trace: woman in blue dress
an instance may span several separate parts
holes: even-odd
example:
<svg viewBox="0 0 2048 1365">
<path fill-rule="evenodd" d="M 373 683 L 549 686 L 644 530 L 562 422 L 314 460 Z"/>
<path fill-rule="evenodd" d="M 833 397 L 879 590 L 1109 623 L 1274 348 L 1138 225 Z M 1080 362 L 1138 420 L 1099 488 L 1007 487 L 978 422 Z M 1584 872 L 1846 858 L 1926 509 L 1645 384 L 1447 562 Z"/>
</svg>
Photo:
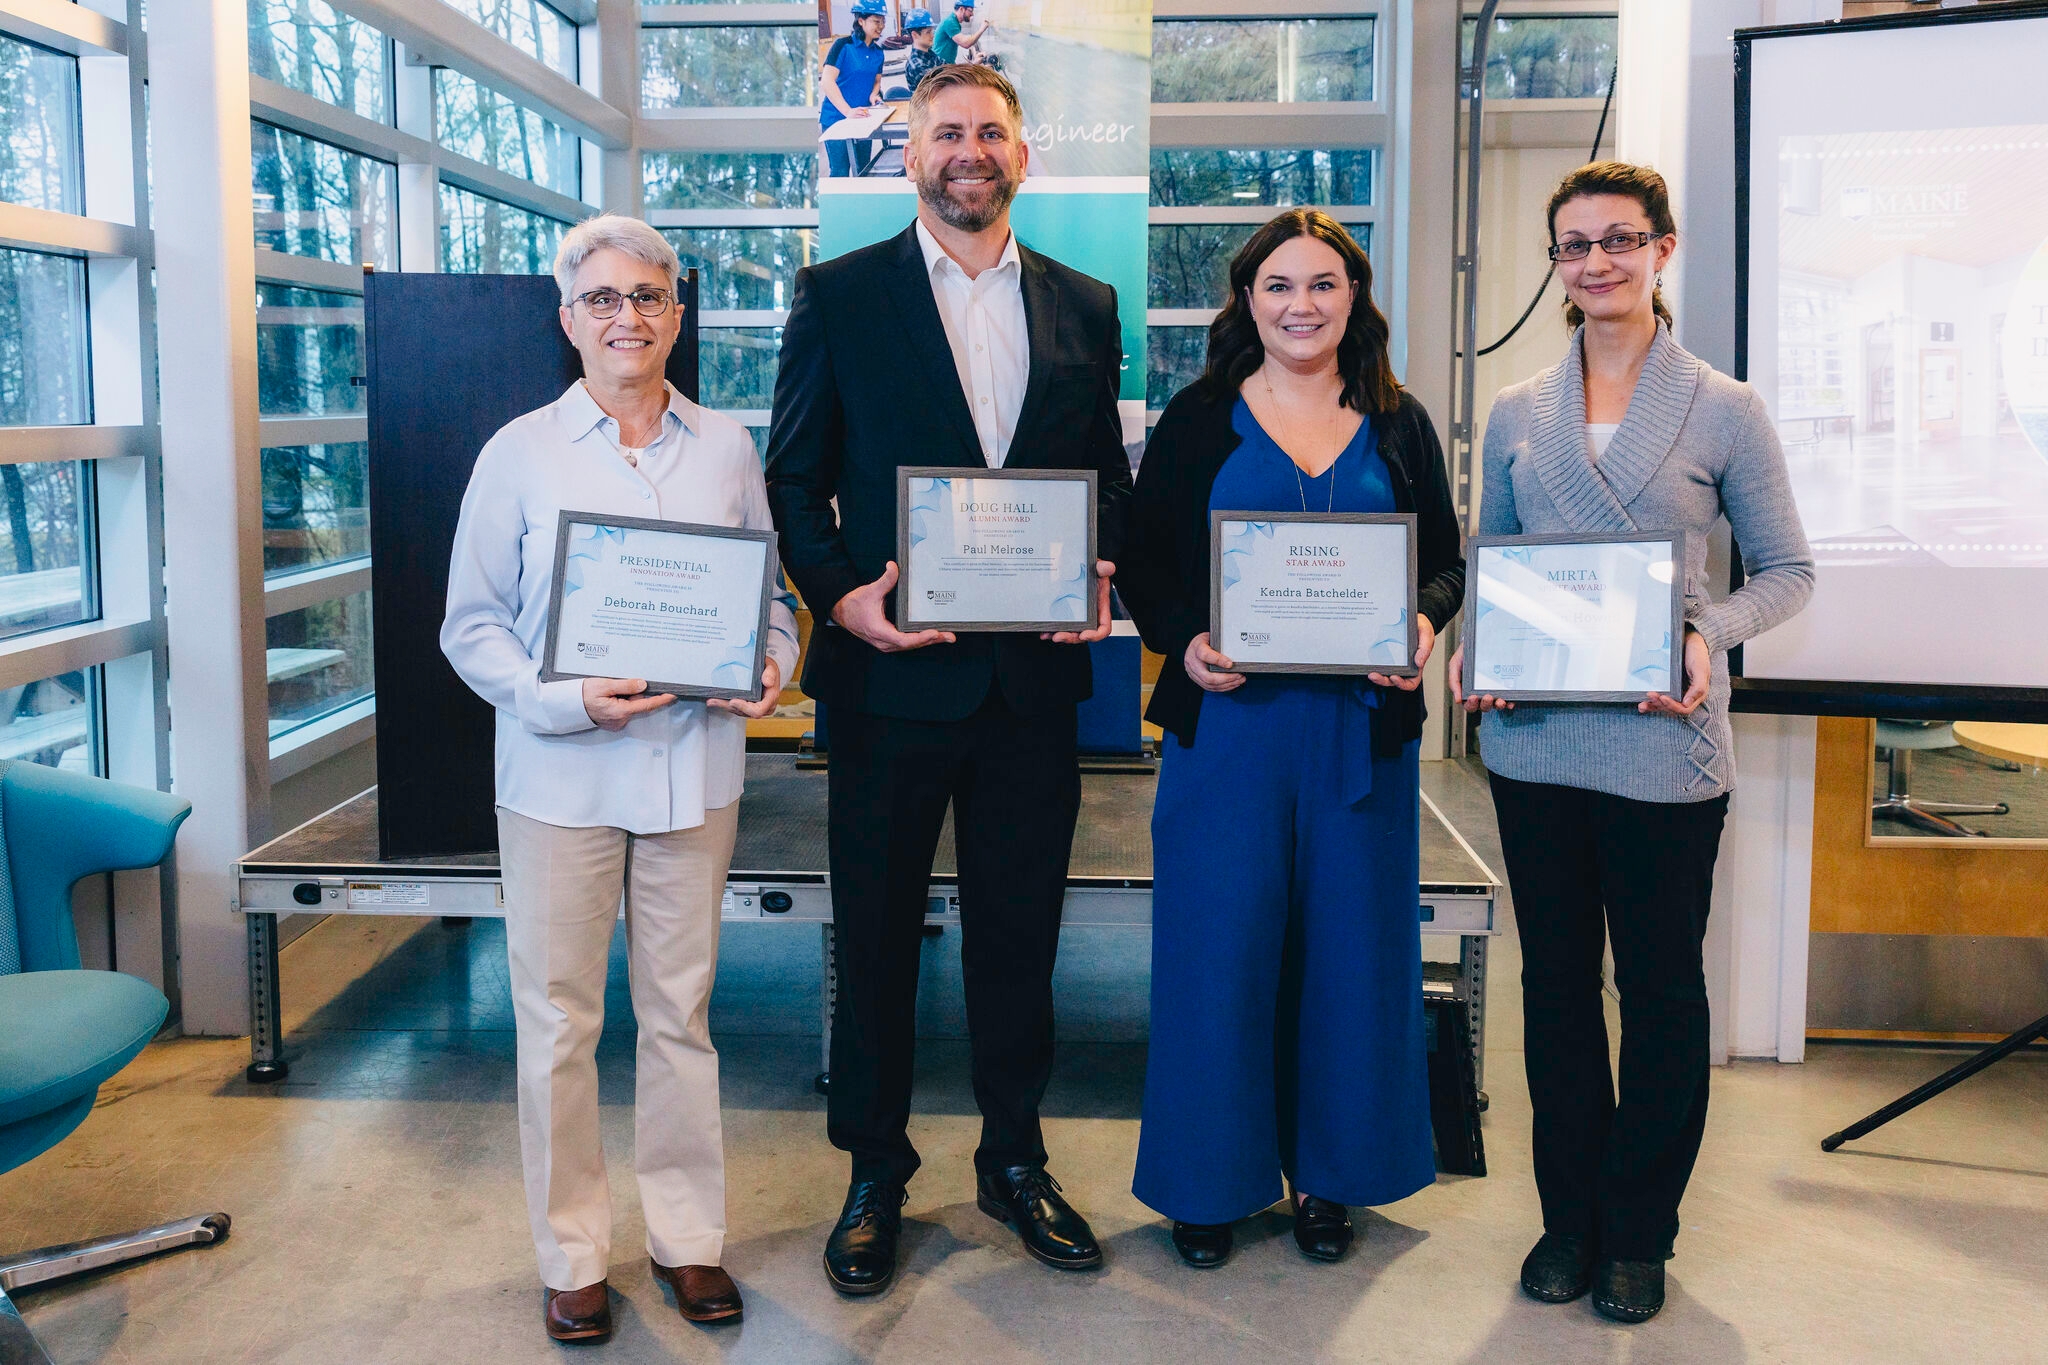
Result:
<svg viewBox="0 0 2048 1365">
<path fill-rule="evenodd" d="M 1347 1207 L 1394 1203 L 1434 1181 L 1424 1056 L 1419 929 L 1418 745 L 1423 715 L 1415 677 L 1241 674 L 1209 638 L 1210 510 L 1417 513 L 1419 666 L 1462 601 L 1460 535 L 1434 430 L 1423 408 L 1395 382 L 1387 355 L 1388 325 L 1373 303 L 1368 258 L 1339 224 L 1316 210 L 1288 210 L 1255 233 L 1231 263 L 1231 296 L 1211 328 L 1206 373 L 1169 403 L 1148 445 L 1137 482 L 1119 591 L 1149 646 L 1168 658 L 1146 714 L 1169 732 L 1156 797 L 1151 1043 L 1134 1193 L 1174 1222 L 1173 1243 L 1190 1266 L 1219 1266 L 1231 1254 L 1231 1224 L 1276 1202 L 1287 1184 L 1299 1249 L 1316 1260 L 1341 1258 L 1354 1236 Z"/>
<path fill-rule="evenodd" d="M 853 32 L 837 40 L 827 53 L 821 72 L 820 132 L 847 118 L 866 114 L 873 99 L 886 54 L 881 42 L 886 12 L 883 0 L 856 0 L 851 9 Z M 855 140 L 862 165 L 867 161 L 871 140 L 832 139 L 824 143 L 830 177 L 849 177 L 854 174 Z"/>
</svg>

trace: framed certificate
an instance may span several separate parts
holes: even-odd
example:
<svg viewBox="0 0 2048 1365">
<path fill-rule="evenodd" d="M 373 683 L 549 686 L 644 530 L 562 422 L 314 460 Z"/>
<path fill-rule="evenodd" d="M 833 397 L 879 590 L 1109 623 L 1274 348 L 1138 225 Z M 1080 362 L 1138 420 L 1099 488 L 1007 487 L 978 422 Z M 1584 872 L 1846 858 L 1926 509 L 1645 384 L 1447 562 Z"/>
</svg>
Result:
<svg viewBox="0 0 2048 1365">
<path fill-rule="evenodd" d="M 1097 626 L 1097 476 L 1094 471 L 974 470 L 961 467 L 901 467 L 898 472 L 897 627 L 902 630 L 939 629 L 985 632 L 1085 631 Z"/>
<path fill-rule="evenodd" d="M 1412 514 L 1285 513 L 1212 510 L 1210 643 L 1242 672 L 1416 675 L 1417 518 Z"/>
<path fill-rule="evenodd" d="M 725 698 L 759 700 L 765 656 L 768 610 L 777 566 L 775 533 L 564 510 L 560 516 L 541 677 L 543 681 L 588 677 L 645 678 L 648 695 L 666 693 L 687 699 Z"/>
<path fill-rule="evenodd" d="M 1490 695 L 1514 701 L 1640 702 L 1648 692 L 1683 695 L 1683 611 L 1685 544 L 1682 533 L 1636 533 L 1613 535 L 1474 536 L 1470 541 L 1466 582 L 1464 688 L 1467 695 Z"/>
</svg>

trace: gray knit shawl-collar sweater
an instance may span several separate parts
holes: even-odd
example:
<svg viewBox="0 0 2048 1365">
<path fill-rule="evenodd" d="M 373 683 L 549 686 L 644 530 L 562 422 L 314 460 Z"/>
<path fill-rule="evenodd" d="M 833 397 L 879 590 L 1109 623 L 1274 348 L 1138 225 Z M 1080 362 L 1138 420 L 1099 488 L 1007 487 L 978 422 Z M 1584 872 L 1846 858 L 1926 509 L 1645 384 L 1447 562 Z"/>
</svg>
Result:
<svg viewBox="0 0 2048 1365">
<path fill-rule="evenodd" d="M 1709 800 L 1733 788 L 1735 765 L 1728 711 L 1727 649 L 1793 617 L 1811 597 L 1815 563 L 1796 511 L 1783 454 L 1767 409 L 1752 387 L 1720 374 L 1679 346 L 1661 322 L 1624 418 L 1596 466 L 1586 430 L 1582 329 L 1575 333 L 1562 364 L 1500 393 L 1492 407 L 1484 440 L 1480 534 L 1683 532 L 1687 535 L 1686 620 L 1704 637 L 1712 656 L 1712 681 L 1707 697 L 1690 718 L 1641 713 L 1626 704 L 1520 704 L 1512 711 L 1486 713 L 1479 746 L 1487 768 L 1508 778 L 1591 789 L 1642 801 L 1671 803 Z M 1725 514 L 1742 552 L 1746 581 L 1721 601 L 1710 598 L 1704 570 L 1710 532 Z"/>
</svg>

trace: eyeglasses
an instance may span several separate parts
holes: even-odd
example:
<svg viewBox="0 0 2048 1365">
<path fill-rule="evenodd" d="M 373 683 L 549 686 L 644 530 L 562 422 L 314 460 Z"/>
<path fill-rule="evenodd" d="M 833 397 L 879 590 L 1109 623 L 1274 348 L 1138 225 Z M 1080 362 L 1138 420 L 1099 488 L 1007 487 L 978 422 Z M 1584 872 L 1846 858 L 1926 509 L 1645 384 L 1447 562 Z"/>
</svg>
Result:
<svg viewBox="0 0 2048 1365">
<path fill-rule="evenodd" d="M 643 317 L 657 317 L 666 312 L 672 300 L 671 291 L 655 288 L 643 288 L 623 295 L 617 291 L 606 289 L 593 290 L 573 297 L 568 303 L 572 306 L 578 302 L 583 302 L 592 318 L 607 319 L 617 316 L 626 300 L 630 299 L 636 312 Z"/>
<path fill-rule="evenodd" d="M 1647 232 L 1623 232 L 1612 234 L 1598 240 L 1598 244 L 1606 255 L 1615 256 L 1633 252 L 1643 248 L 1663 234 Z M 1552 261 L 1574 261 L 1586 258 L 1595 242 L 1587 239 L 1573 239 L 1553 244 L 1547 252 Z"/>
</svg>

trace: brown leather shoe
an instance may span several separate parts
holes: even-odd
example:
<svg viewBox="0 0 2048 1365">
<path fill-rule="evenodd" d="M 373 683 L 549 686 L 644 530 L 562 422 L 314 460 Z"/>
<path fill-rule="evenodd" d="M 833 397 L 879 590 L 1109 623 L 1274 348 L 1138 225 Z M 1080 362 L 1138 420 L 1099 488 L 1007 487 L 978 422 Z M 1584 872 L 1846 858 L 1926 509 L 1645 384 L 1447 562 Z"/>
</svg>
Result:
<svg viewBox="0 0 2048 1365">
<path fill-rule="evenodd" d="M 548 1336 L 556 1341 L 571 1342 L 603 1341 L 609 1338 L 613 1330 L 607 1281 L 601 1280 L 597 1284 L 574 1290 L 546 1289 L 544 1323 Z"/>
<path fill-rule="evenodd" d="M 667 1267 L 650 1260 L 654 1273 L 673 1289 L 680 1314 L 689 1321 L 703 1323 L 737 1320 L 743 1315 L 743 1304 L 739 1289 L 728 1273 L 718 1266 Z"/>
</svg>

